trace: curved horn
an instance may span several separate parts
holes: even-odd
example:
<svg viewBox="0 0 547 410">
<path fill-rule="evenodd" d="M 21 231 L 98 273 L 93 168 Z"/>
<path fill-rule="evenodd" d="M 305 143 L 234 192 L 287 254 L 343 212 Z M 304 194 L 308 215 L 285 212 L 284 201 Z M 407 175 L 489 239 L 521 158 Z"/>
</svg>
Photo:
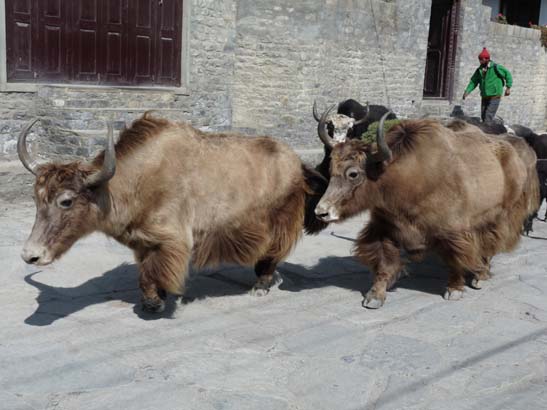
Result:
<svg viewBox="0 0 547 410">
<path fill-rule="evenodd" d="M 320 121 L 320 118 L 317 112 L 317 109 L 316 100 L 314 100 L 313 107 L 313 115 L 314 119 L 318 122 Z"/>
<path fill-rule="evenodd" d="M 114 176 L 116 168 L 116 160 L 114 143 L 113 128 L 112 124 L 108 123 L 107 145 L 104 152 L 104 156 L 102 168 L 98 171 L 92 174 L 86 179 L 85 184 L 88 187 L 94 187 L 99 185 L 109 180 Z"/>
<path fill-rule="evenodd" d="M 318 128 L 318 133 L 319 137 L 324 144 L 329 148 L 333 148 L 334 144 L 326 129 L 325 122 L 327 117 L 335 106 L 337 104 L 333 104 L 328 110 L 323 113 L 319 121 Z"/>
<path fill-rule="evenodd" d="M 380 162 L 392 159 L 392 153 L 387 144 L 384 137 L 384 123 L 386 119 L 393 112 L 389 109 L 382 117 L 378 126 L 377 132 L 377 136 L 376 140 L 379 152 L 377 154 L 377 161 Z"/>
<path fill-rule="evenodd" d="M 366 107 L 366 114 L 359 120 L 353 123 L 353 126 L 358 125 L 366 121 L 368 118 L 370 111 L 369 107 L 369 103 L 367 100 L 366 104 L 365 109 Z"/>
<path fill-rule="evenodd" d="M 28 123 L 21 131 L 18 138 L 17 146 L 17 150 L 19 158 L 25 168 L 35 175 L 37 174 L 37 169 L 38 165 L 36 161 L 32 160 L 28 152 L 26 145 L 26 139 L 29 132 L 32 127 L 40 118 L 35 118 Z"/>
</svg>

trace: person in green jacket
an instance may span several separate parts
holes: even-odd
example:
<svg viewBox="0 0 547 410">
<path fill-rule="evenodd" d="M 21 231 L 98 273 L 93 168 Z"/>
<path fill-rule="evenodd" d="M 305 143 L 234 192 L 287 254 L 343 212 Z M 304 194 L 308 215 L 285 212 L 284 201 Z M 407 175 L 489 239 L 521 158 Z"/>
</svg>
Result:
<svg viewBox="0 0 547 410">
<path fill-rule="evenodd" d="M 493 121 L 500 103 L 502 94 L 509 97 L 512 84 L 512 75 L 505 67 L 490 60 L 490 55 L 487 49 L 483 48 L 482 52 L 479 55 L 479 59 L 480 65 L 474 73 L 462 97 L 464 99 L 479 85 L 481 96 L 481 118 L 483 122 Z M 505 85 L 505 93 L 502 91 Z"/>
</svg>

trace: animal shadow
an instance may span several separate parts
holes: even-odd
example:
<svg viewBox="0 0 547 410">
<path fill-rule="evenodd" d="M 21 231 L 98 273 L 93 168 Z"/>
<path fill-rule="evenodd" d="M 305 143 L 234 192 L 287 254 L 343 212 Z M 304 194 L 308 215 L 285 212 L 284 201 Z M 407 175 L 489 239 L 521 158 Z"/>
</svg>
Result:
<svg viewBox="0 0 547 410">
<path fill-rule="evenodd" d="M 152 320 L 173 318 L 180 298 L 182 303 L 188 303 L 196 299 L 241 294 L 249 292 L 256 279 L 253 269 L 237 267 L 224 267 L 217 270 L 204 270 L 198 273 L 190 270 L 186 291 L 182 298 L 172 295 L 167 295 L 165 311 L 158 313 L 149 313 L 142 310 L 140 290 L 138 286 L 138 267 L 134 264 L 123 264 L 75 287 L 65 287 L 51 286 L 36 279 L 40 271 L 29 274 L 24 278 L 25 282 L 39 290 L 39 294 L 36 299 L 38 306 L 32 314 L 25 319 L 25 323 L 34 326 L 47 326 L 58 320 L 69 316 L 90 306 L 108 302 L 123 302 L 122 307 L 126 309 L 128 305 L 133 305 L 133 311 L 140 318 L 146 320 Z M 232 271 L 237 271 L 237 275 L 231 275 Z"/>
<path fill-rule="evenodd" d="M 371 271 L 354 257 L 349 256 L 345 257 L 326 257 L 319 260 L 318 264 L 311 267 L 306 267 L 290 263 L 284 263 L 278 268 L 284 279 L 279 289 L 296 292 L 306 289 L 333 286 L 359 292 L 364 296 L 373 285 L 373 275 Z M 443 295 L 448 278 L 448 271 L 446 266 L 435 254 L 430 254 L 421 262 L 408 262 L 396 283 L 391 287 L 390 291 L 394 291 L 398 288 L 404 288 L 439 295 Z"/>
<path fill-rule="evenodd" d="M 256 279 L 253 269 L 237 266 L 224 266 L 214 269 L 208 269 L 197 272 L 191 270 L 184 295 L 180 298 L 170 294 L 166 301 L 166 308 L 162 313 L 150 314 L 142 310 L 140 300 L 141 294 L 138 285 L 138 270 L 135 264 L 123 264 L 75 287 L 57 287 L 41 282 L 35 277 L 39 272 L 26 275 L 25 281 L 39 290 L 37 310 L 24 320 L 26 324 L 37 326 L 47 326 L 59 319 L 67 317 L 89 306 L 114 301 L 124 302 L 122 308 L 132 303 L 134 313 L 143 320 L 171 319 L 179 302 L 185 304 L 199 299 L 237 295 L 248 293 Z M 308 267 L 288 262 L 279 265 L 278 270 L 283 280 L 279 287 L 281 291 L 298 292 L 304 290 L 333 286 L 360 292 L 363 296 L 372 285 L 372 273 L 352 256 L 342 257 L 330 256 L 320 259 L 316 265 Z M 392 289 L 405 288 L 441 295 L 445 288 L 448 275 L 445 266 L 434 256 L 428 256 L 422 263 L 408 263 L 406 270 L 409 276 L 402 276 Z"/>
<path fill-rule="evenodd" d="M 138 271 L 135 264 L 123 264 L 97 277 L 93 278 L 75 287 L 55 287 L 39 281 L 36 277 L 39 272 L 35 272 L 24 277 L 25 282 L 39 290 L 39 294 L 37 298 L 38 306 L 32 314 L 25 319 L 25 323 L 34 326 L 47 326 L 59 319 L 67 317 L 90 306 L 102 303 L 114 301 L 124 302 L 123 307 L 133 303 L 135 313 L 143 319 L 147 320 L 173 317 L 172 316 L 177 304 L 172 296 L 166 302 L 166 309 L 160 314 L 148 314 L 140 308 L 140 291 L 137 285 L 138 281 Z"/>
</svg>

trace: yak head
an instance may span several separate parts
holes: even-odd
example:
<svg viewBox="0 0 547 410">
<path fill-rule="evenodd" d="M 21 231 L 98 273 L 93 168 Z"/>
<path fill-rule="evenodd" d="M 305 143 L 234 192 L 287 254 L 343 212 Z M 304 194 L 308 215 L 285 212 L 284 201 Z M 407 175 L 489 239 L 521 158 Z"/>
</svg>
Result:
<svg viewBox="0 0 547 410">
<path fill-rule="evenodd" d="M 36 119 L 25 126 L 19 136 L 17 148 L 19 157 L 23 165 L 36 176 L 34 187 L 34 199 L 36 207 L 36 217 L 31 233 L 25 244 L 21 255 L 26 263 L 40 265 L 47 265 L 67 251 L 78 239 L 94 231 L 100 218 L 97 203 L 99 197 L 98 192 L 115 173 L 115 156 L 112 125 L 108 125 L 107 147 L 103 156 L 102 167 L 89 163 L 73 162 L 65 164 L 59 164 L 55 163 L 40 165 L 31 159 L 26 147 L 26 138 Z"/>
<path fill-rule="evenodd" d="M 355 138 L 359 138 L 361 135 L 353 135 L 353 129 L 357 126 L 367 121 L 369 111 L 368 102 L 365 108 L 365 115 L 359 120 L 343 114 L 330 114 L 332 110 L 336 105 L 332 105 L 328 110 L 324 112 L 322 116 L 318 116 L 316 103 L 314 100 L 313 111 L 313 115 L 318 124 L 318 131 L 321 137 L 321 132 L 327 133 L 335 143 L 340 143 L 346 141 L 346 139 Z"/>
<path fill-rule="evenodd" d="M 352 139 L 342 143 L 338 143 L 323 130 L 318 133 L 324 144 L 329 146 L 331 153 L 330 179 L 327 189 L 315 209 L 316 217 L 325 222 L 332 222 L 344 219 L 366 208 L 363 202 L 367 200 L 360 195 L 356 195 L 357 189 L 378 178 L 384 167 L 392 158 L 392 153 L 385 140 L 383 128 L 385 120 L 392 112 L 388 110 L 381 119 L 375 141 L 367 142 L 356 139 Z"/>
</svg>

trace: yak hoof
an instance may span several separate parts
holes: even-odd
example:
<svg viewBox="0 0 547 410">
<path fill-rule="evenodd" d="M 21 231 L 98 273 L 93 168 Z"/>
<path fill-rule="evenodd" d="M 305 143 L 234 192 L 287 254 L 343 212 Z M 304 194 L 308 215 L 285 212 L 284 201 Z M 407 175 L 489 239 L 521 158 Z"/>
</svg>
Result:
<svg viewBox="0 0 547 410">
<path fill-rule="evenodd" d="M 249 292 L 251 296 L 261 297 L 266 295 L 269 293 L 270 289 L 270 288 L 265 286 L 261 284 L 256 284 Z"/>
<path fill-rule="evenodd" d="M 153 298 L 155 299 L 148 298 L 150 299 L 143 299 L 142 303 L 142 307 L 144 311 L 152 313 L 159 313 L 164 311 L 165 307 L 165 303 L 162 299 L 158 298 Z"/>
<path fill-rule="evenodd" d="M 481 279 L 473 278 L 471 282 L 471 288 L 479 290 L 480 289 L 482 289 L 482 281 L 480 280 Z"/>
<path fill-rule="evenodd" d="M 250 291 L 251 296 L 257 296 L 259 297 L 267 295 L 272 287 L 276 286 L 282 283 L 282 278 L 280 274 L 275 270 L 268 281 L 264 281 L 263 277 L 258 279 L 258 280 Z"/>
<path fill-rule="evenodd" d="M 458 300 L 462 299 L 463 295 L 463 291 L 458 289 L 450 289 L 448 287 L 443 296 L 445 300 Z"/>
<path fill-rule="evenodd" d="M 375 294 L 371 294 L 371 292 L 368 292 L 365 297 L 365 299 L 363 302 L 363 307 L 367 308 L 368 309 L 377 309 L 383 306 L 385 299 L 378 298 Z"/>
</svg>

